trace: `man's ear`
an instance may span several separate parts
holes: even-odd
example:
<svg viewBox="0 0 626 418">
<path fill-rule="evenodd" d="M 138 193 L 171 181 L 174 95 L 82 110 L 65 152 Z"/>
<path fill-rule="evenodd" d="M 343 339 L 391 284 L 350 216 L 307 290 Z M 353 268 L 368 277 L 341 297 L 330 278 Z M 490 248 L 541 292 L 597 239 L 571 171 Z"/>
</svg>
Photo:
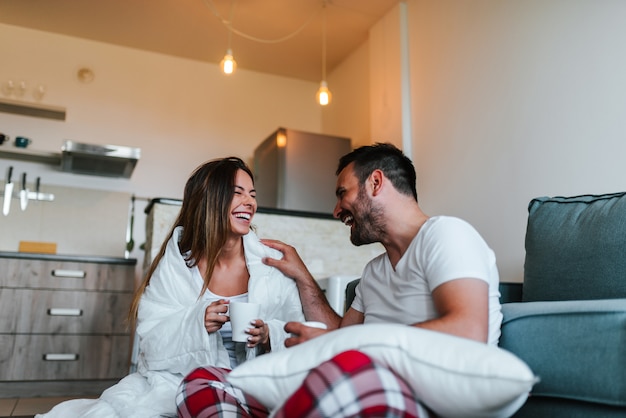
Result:
<svg viewBox="0 0 626 418">
<path fill-rule="evenodd" d="M 383 172 L 379 169 L 377 169 L 372 172 L 368 178 L 368 181 L 372 192 L 372 196 L 376 196 L 381 192 L 385 178 Z"/>
</svg>

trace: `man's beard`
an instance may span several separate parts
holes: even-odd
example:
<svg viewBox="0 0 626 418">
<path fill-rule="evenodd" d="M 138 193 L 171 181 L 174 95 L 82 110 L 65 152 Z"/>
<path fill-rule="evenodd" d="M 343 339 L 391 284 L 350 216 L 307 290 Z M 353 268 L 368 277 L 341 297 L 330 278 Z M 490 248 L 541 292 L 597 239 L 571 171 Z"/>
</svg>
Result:
<svg viewBox="0 0 626 418">
<path fill-rule="evenodd" d="M 354 223 L 351 232 L 350 239 L 353 245 L 358 246 L 369 244 L 376 242 L 380 242 L 384 234 L 384 227 L 382 219 L 382 209 L 374 206 L 371 199 L 366 194 L 364 187 L 360 187 L 358 195 L 354 205 L 354 210 L 352 214 L 354 219 Z"/>
</svg>

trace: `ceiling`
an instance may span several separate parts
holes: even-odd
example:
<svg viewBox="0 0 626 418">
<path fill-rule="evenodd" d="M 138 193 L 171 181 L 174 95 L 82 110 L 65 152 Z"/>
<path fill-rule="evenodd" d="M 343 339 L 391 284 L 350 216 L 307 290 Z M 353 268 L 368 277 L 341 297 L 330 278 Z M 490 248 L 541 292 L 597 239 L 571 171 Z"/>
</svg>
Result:
<svg viewBox="0 0 626 418">
<path fill-rule="evenodd" d="M 228 21 L 232 22 L 231 47 L 239 68 L 310 81 L 320 81 L 322 77 L 322 23 L 326 21 L 327 43 L 326 68 L 328 73 L 368 38 L 368 29 L 401 0 L 98 0 L 0 0 L 0 23 L 18 26 L 207 62 L 219 64 L 229 45 Z"/>
</svg>

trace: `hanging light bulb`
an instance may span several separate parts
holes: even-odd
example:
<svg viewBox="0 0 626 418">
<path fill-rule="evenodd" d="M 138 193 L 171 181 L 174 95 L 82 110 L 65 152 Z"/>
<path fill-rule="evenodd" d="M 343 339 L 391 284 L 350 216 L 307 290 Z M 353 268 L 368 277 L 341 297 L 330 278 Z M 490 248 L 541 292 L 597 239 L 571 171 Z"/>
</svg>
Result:
<svg viewBox="0 0 626 418">
<path fill-rule="evenodd" d="M 318 103 L 323 106 L 327 105 L 331 102 L 332 96 L 332 95 L 328 88 L 326 81 L 323 80 L 320 84 L 320 87 L 317 92 L 316 97 Z"/>
<path fill-rule="evenodd" d="M 236 69 L 237 65 L 232 53 L 232 50 L 229 48 L 226 53 L 224 57 L 220 63 L 221 68 L 224 73 L 224 74 L 229 75 L 233 73 Z"/>
<path fill-rule="evenodd" d="M 322 80 L 320 84 L 320 87 L 317 92 L 316 97 L 317 101 L 320 105 L 324 106 L 328 105 L 331 101 L 332 95 L 328 87 L 326 80 L 326 2 L 324 2 L 323 8 L 322 33 Z"/>
<path fill-rule="evenodd" d="M 225 55 L 221 61 L 220 66 L 224 74 L 229 75 L 233 74 L 235 72 L 237 65 L 236 61 L 234 59 L 231 47 L 232 37 L 232 30 L 233 32 L 232 24 L 234 13 L 234 9 L 235 1 L 231 0 L 230 9 L 230 14 L 228 22 L 225 22 L 228 30 L 228 47 Z"/>
</svg>

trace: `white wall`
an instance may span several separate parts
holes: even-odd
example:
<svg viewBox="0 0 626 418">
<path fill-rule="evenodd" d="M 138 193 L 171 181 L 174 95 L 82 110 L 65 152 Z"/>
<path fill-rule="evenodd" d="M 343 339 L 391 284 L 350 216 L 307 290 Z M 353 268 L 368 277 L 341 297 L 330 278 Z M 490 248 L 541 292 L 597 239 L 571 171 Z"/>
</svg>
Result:
<svg viewBox="0 0 626 418">
<path fill-rule="evenodd" d="M 521 281 L 523 274 L 524 240 L 528 202 L 535 196 L 591 194 L 626 190 L 626 164 L 622 161 L 626 150 L 626 78 L 626 24 L 626 2 L 615 0 L 594 1 L 544 0 L 505 1 L 495 0 L 452 1 L 409 0 L 414 139 L 414 160 L 419 171 L 418 187 L 422 205 L 429 214 L 443 213 L 461 216 L 474 224 L 496 251 L 502 280 Z"/>
<path fill-rule="evenodd" d="M 518 0 L 512 1 L 490 0 L 407 0 L 408 10 L 413 137 L 412 156 L 418 172 L 418 190 L 421 206 L 429 215 L 444 214 L 459 216 L 474 224 L 497 254 L 502 281 L 521 281 L 523 277 L 524 245 L 528 202 L 536 196 L 593 194 L 626 190 L 626 164 L 621 160 L 626 151 L 626 42 L 626 2 L 619 0 Z M 353 55 L 350 68 L 370 67 L 371 139 L 401 144 L 401 119 L 399 28 L 399 7 L 395 7 L 370 30 L 369 59 Z M 355 89 L 359 80 L 342 79 Z M 341 114 L 335 114 L 333 119 L 342 121 Z M 334 111 L 341 113 L 344 109 L 335 106 Z"/>
<path fill-rule="evenodd" d="M 370 98 L 369 43 L 365 42 L 328 75 L 329 88 L 333 95 L 332 104 L 322 109 L 322 128 L 324 132 L 351 138 L 353 148 L 371 143 L 370 118 Z"/>
<path fill-rule="evenodd" d="M 370 53 L 369 58 L 370 76 L 370 123 L 373 142 L 389 142 L 402 149 L 402 121 L 401 98 L 400 43 L 400 18 L 399 9 L 397 5 L 371 29 L 369 35 Z"/>
</svg>

